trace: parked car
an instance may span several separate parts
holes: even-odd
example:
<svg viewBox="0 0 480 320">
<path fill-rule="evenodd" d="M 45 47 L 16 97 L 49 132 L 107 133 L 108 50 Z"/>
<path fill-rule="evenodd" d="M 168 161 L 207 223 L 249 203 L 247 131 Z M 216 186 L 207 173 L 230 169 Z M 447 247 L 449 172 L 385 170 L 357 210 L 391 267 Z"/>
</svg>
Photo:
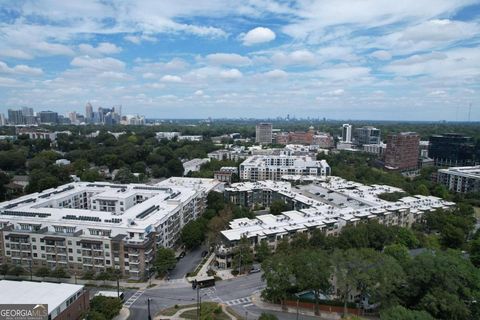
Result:
<svg viewBox="0 0 480 320">
<path fill-rule="evenodd" d="M 202 257 L 206 257 L 208 255 L 208 251 L 206 250 L 204 251 L 203 251 L 201 255 Z"/>
<path fill-rule="evenodd" d="M 250 274 L 257 273 L 261 272 L 261 269 L 257 268 L 252 268 L 249 272 Z"/>
</svg>

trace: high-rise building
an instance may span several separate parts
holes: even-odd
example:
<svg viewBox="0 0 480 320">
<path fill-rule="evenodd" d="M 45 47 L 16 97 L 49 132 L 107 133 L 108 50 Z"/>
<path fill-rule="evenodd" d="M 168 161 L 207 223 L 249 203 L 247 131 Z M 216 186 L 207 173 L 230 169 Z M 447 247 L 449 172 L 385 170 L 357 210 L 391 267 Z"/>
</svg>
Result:
<svg viewBox="0 0 480 320">
<path fill-rule="evenodd" d="M 351 143 L 352 141 L 352 125 L 348 124 L 343 124 L 342 129 L 342 142 Z"/>
<path fill-rule="evenodd" d="M 371 126 L 366 126 L 364 127 L 355 129 L 355 137 L 356 141 L 359 145 L 363 145 L 378 144 L 381 142 L 380 134 L 380 130 Z"/>
<path fill-rule="evenodd" d="M 255 138 L 256 143 L 263 144 L 271 144 L 272 142 L 272 132 L 273 128 L 271 123 L 261 123 L 256 125 L 256 140 Z"/>
<path fill-rule="evenodd" d="M 13 125 L 18 125 L 25 124 L 25 120 L 23 115 L 22 110 L 15 110 L 9 109 L 8 112 L 8 122 Z"/>
<path fill-rule="evenodd" d="M 2 113 L 0 113 L 0 126 L 2 126 L 6 125 L 7 122 L 4 114 Z"/>
<path fill-rule="evenodd" d="M 57 112 L 49 111 L 42 111 L 38 113 L 40 119 L 40 123 L 51 123 L 53 124 L 58 123 L 58 114 Z"/>
<path fill-rule="evenodd" d="M 445 166 L 455 166 L 474 165 L 475 161 L 480 162 L 480 159 L 475 159 L 475 145 L 472 138 L 460 134 L 452 133 L 447 133 L 449 134 L 435 135 L 431 136 L 429 140 L 428 154 L 430 158 L 434 159 L 436 165 Z"/>
<path fill-rule="evenodd" d="M 85 110 L 85 119 L 87 123 L 89 123 L 93 121 L 93 108 L 89 101 L 86 105 Z"/>
<path fill-rule="evenodd" d="M 393 170 L 403 171 L 414 170 L 418 168 L 419 148 L 419 144 L 420 138 L 418 134 L 414 132 L 401 132 L 403 133 L 387 135 L 387 146 L 385 152 L 385 168 Z"/>
<path fill-rule="evenodd" d="M 34 114 L 33 108 L 26 107 L 22 107 L 22 113 L 24 117 L 31 116 L 35 115 Z"/>
</svg>

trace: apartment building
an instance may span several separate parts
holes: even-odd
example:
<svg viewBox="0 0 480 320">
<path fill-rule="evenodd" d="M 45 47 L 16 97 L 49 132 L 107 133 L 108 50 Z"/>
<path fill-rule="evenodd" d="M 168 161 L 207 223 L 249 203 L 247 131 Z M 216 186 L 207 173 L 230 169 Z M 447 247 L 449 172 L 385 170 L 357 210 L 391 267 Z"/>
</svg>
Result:
<svg viewBox="0 0 480 320">
<path fill-rule="evenodd" d="M 378 196 L 383 193 L 400 192 L 401 189 L 384 185 L 373 185 L 369 186 L 332 176 L 323 181 L 317 181 L 308 185 L 298 185 L 294 187 L 288 182 L 268 181 L 247 182 L 237 183 L 225 188 L 225 194 L 228 199 L 235 204 L 252 208 L 256 204 L 267 207 L 275 200 L 284 201 L 289 210 L 277 216 L 269 214 L 258 216 L 254 219 L 242 218 L 231 221 L 228 230 L 222 231 L 223 243 L 216 248 L 217 261 L 220 267 L 228 268 L 231 264 L 232 252 L 242 237 L 246 237 L 250 242 L 253 250 L 264 239 L 271 249 L 275 250 L 278 243 L 285 238 L 289 241 L 295 234 L 303 233 L 309 236 L 316 230 L 320 230 L 326 234 L 336 236 L 346 225 L 355 225 L 371 220 L 375 220 L 382 224 L 409 227 L 415 222 L 421 221 L 424 213 L 441 208 L 448 209 L 455 204 L 432 196 L 423 196 L 405 197 L 396 202 L 390 202 L 382 200 Z"/>
<path fill-rule="evenodd" d="M 271 144 L 273 136 L 272 133 L 273 128 L 271 123 L 261 123 L 256 125 L 256 135 L 255 142 L 261 144 Z"/>
<path fill-rule="evenodd" d="M 152 269 L 156 246 L 173 247 L 183 226 L 203 213 L 206 206 L 206 197 L 209 192 L 219 186 L 220 182 L 210 179 L 180 178 L 170 178 L 155 185 L 133 184 L 116 184 L 101 182 L 74 182 L 38 193 L 30 194 L 14 200 L 0 203 L 0 228 L 2 262 L 34 269 L 41 267 L 62 268 L 71 273 L 81 274 L 86 271 L 101 272 L 111 268 L 120 270 L 124 278 L 141 279 L 147 277 Z"/>
<path fill-rule="evenodd" d="M 385 168 L 391 170 L 404 171 L 415 170 L 418 168 L 419 150 L 419 143 L 420 139 L 419 135 L 413 132 L 403 132 L 398 134 L 392 134 L 387 137 L 387 144 L 385 152 Z"/>
<path fill-rule="evenodd" d="M 446 186 L 450 191 L 461 193 L 476 192 L 480 192 L 480 166 L 468 166 L 466 167 L 451 167 L 447 169 L 439 169 L 437 173 L 437 182 L 442 184 Z"/>
<path fill-rule="evenodd" d="M 298 156 L 293 156 L 288 154 L 272 155 L 257 155 L 249 157 L 240 165 L 240 179 L 247 181 L 270 180 L 279 181 L 283 175 L 301 175 L 320 176 L 325 177 L 330 175 L 330 167 L 325 160 L 317 160 L 312 156 L 308 155 Z"/>
</svg>

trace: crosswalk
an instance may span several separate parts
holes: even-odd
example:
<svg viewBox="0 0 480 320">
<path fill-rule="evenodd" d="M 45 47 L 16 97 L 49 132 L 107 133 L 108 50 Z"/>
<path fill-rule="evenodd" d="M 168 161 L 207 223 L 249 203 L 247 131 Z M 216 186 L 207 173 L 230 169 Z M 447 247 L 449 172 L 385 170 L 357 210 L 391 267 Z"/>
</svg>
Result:
<svg viewBox="0 0 480 320">
<path fill-rule="evenodd" d="M 252 301 L 251 297 L 243 297 L 245 298 L 240 298 L 231 300 L 224 302 L 226 305 L 230 306 L 239 305 L 248 304 L 252 302 Z"/>
<path fill-rule="evenodd" d="M 124 307 L 129 308 L 136 302 L 144 292 L 144 290 L 138 290 L 125 302 L 123 303 Z"/>
</svg>

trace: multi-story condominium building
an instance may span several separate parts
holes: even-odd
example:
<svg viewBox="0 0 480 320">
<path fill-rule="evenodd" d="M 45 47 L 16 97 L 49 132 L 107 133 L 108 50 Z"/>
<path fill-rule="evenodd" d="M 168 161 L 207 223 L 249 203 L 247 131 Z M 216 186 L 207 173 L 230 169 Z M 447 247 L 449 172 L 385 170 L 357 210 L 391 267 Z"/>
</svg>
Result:
<svg viewBox="0 0 480 320">
<path fill-rule="evenodd" d="M 475 165 L 475 162 L 480 163 L 480 149 L 475 150 L 475 145 L 472 138 L 460 134 L 450 133 L 449 134 L 435 135 L 431 136 L 429 140 L 428 153 L 429 157 L 435 160 L 436 165 L 445 166 L 456 166 Z"/>
<path fill-rule="evenodd" d="M 236 176 L 236 177 L 238 181 L 238 167 L 221 167 L 220 170 L 215 171 L 214 174 L 214 179 L 215 179 L 222 182 L 231 183 L 234 176 Z"/>
<path fill-rule="evenodd" d="M 342 142 L 349 143 L 353 142 L 352 141 L 352 125 L 348 124 L 343 124 L 342 127 Z"/>
<path fill-rule="evenodd" d="M 157 140 L 165 139 L 170 140 L 175 139 L 173 138 L 178 137 L 182 134 L 179 132 L 156 132 L 156 136 Z"/>
<path fill-rule="evenodd" d="M 261 144 L 271 144 L 272 142 L 272 132 L 273 128 L 271 123 L 261 123 L 256 125 L 256 135 L 255 142 Z"/>
<path fill-rule="evenodd" d="M 387 146 L 385 152 L 385 168 L 391 170 L 406 171 L 418 169 L 419 147 L 419 142 L 420 140 L 419 135 L 413 132 L 401 132 L 403 133 L 387 135 Z"/>
<path fill-rule="evenodd" d="M 371 126 L 366 126 L 364 127 L 355 129 L 355 137 L 356 143 L 361 145 L 374 144 L 380 144 L 381 140 L 380 129 L 375 128 Z"/>
<path fill-rule="evenodd" d="M 38 114 L 40 121 L 40 123 L 48 123 L 55 124 L 59 122 L 58 112 L 48 111 L 42 111 L 38 113 Z"/>
<path fill-rule="evenodd" d="M 480 192 L 480 166 L 469 166 L 467 167 L 451 167 L 447 169 L 439 169 L 437 175 L 437 182 L 442 184 L 446 186 L 450 191 L 461 193 L 476 192 Z"/>
<path fill-rule="evenodd" d="M 178 178 L 171 178 L 154 185 L 132 184 L 115 184 L 103 182 L 75 182 L 41 192 L 28 195 L 0 204 L 0 237 L 2 244 L 2 261 L 28 268 L 62 268 L 71 273 L 80 274 L 86 271 L 100 272 L 110 268 L 119 270 L 124 277 L 140 279 L 150 275 L 156 247 L 173 247 L 178 238 L 180 231 L 185 224 L 201 215 L 205 210 L 207 194 L 221 183 L 212 179 Z"/>
<path fill-rule="evenodd" d="M 25 124 L 25 119 L 22 110 L 16 110 L 8 109 L 8 120 L 9 124 L 14 125 L 18 125 Z"/>
<path fill-rule="evenodd" d="M 232 149 L 234 150 L 220 149 L 222 150 L 217 150 L 209 153 L 207 154 L 208 158 L 212 160 L 213 159 L 221 161 L 224 160 L 230 160 L 237 161 L 245 159 L 249 156 L 249 153 L 247 152 L 243 149 Z"/>
<path fill-rule="evenodd" d="M 317 160 L 313 157 L 308 155 L 300 156 L 293 156 L 286 154 L 279 155 L 270 155 L 266 156 L 260 155 L 251 156 L 241 163 L 240 168 L 240 179 L 247 181 L 270 180 L 279 181 L 283 175 L 299 175 L 320 176 L 325 177 L 330 175 L 330 167 L 325 160 Z"/>
<path fill-rule="evenodd" d="M 362 146 L 362 150 L 365 152 L 378 155 L 378 156 L 382 156 L 384 153 L 386 149 L 386 144 L 382 143 L 378 143 L 380 144 L 363 144 Z"/>
<path fill-rule="evenodd" d="M 343 227 L 360 223 L 370 220 L 375 220 L 382 224 L 409 227 L 415 222 L 421 221 L 424 213 L 438 209 L 448 209 L 455 204 L 432 196 L 411 196 L 405 197 L 396 202 L 390 202 L 380 199 L 378 195 L 384 193 L 398 192 L 403 190 L 385 185 L 373 185 L 369 186 L 331 176 L 325 181 L 320 181 L 307 185 L 298 185 L 293 188 L 289 182 L 262 181 L 237 183 L 225 188 L 226 198 L 235 204 L 251 208 L 257 205 L 269 207 L 273 201 L 284 201 L 290 210 L 276 216 L 269 214 L 258 216 L 254 219 L 243 218 L 230 221 L 229 229 L 221 232 L 223 240 L 216 250 L 217 260 L 221 267 L 230 267 L 233 250 L 242 237 L 246 237 L 250 242 L 252 249 L 264 239 L 273 251 L 282 239 L 290 240 L 294 235 L 301 233 L 310 236 L 315 230 L 319 230 L 328 235 L 337 235 Z"/>
</svg>

